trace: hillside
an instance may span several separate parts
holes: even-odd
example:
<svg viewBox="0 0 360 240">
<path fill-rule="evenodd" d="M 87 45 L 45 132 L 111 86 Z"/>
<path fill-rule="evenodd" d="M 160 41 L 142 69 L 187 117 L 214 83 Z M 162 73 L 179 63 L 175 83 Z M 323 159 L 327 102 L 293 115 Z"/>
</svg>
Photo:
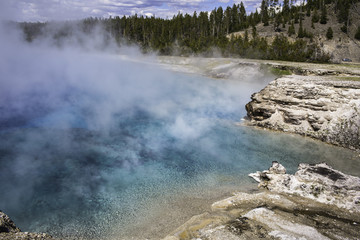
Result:
<svg viewBox="0 0 360 240">
<path fill-rule="evenodd" d="M 341 29 L 344 25 L 343 23 L 339 23 L 335 4 L 326 4 L 327 19 L 326 24 L 321 24 L 320 21 L 312 24 L 312 19 L 315 14 L 316 10 L 310 11 L 310 15 L 305 14 L 305 10 L 304 9 L 302 24 L 304 30 L 311 36 L 308 38 L 301 38 L 310 43 L 314 43 L 319 46 L 323 52 L 329 54 L 331 58 L 331 62 L 339 63 L 342 59 L 347 58 L 351 59 L 354 62 L 360 62 L 360 41 L 354 38 L 360 24 L 360 3 L 356 3 L 355 6 L 349 9 L 349 18 L 351 21 L 347 29 L 347 33 L 344 33 Z M 280 24 L 275 31 L 274 23 L 274 19 L 272 19 L 267 27 L 262 23 L 258 23 L 256 26 L 257 35 L 261 38 L 265 38 L 268 44 L 272 44 L 276 36 L 284 35 L 288 38 L 289 42 L 294 42 L 299 39 L 298 34 L 300 26 L 300 20 L 298 23 L 294 23 L 295 33 L 289 36 L 289 27 L 291 27 L 290 21 L 286 24 Z M 242 31 L 232 33 L 227 35 L 230 40 L 233 35 L 235 38 L 240 36 L 244 39 L 247 30 L 249 40 L 253 40 L 252 29 L 250 26 L 249 28 Z M 329 40 L 326 36 L 329 27 L 331 27 L 333 34 L 333 38 Z"/>
<path fill-rule="evenodd" d="M 226 8 L 219 7 L 210 12 L 195 12 L 191 15 L 179 13 L 171 19 L 164 19 L 137 15 L 118 17 L 111 17 L 107 19 L 89 18 L 77 21 L 37 23 L 18 23 L 24 34 L 24 39 L 31 43 L 43 39 L 56 46 L 62 47 L 70 42 L 82 46 L 90 39 L 101 39 L 103 43 L 95 42 L 97 48 L 104 49 L 110 44 L 121 46 L 135 45 L 139 47 L 143 53 L 156 53 L 160 55 L 185 56 L 199 56 L 212 57 L 216 56 L 306 62 L 339 62 L 345 57 L 360 62 L 360 0 L 309 0 L 298 5 L 291 1 L 285 0 L 281 3 L 276 0 L 263 0 L 260 11 L 247 13 L 242 2 Z"/>
</svg>

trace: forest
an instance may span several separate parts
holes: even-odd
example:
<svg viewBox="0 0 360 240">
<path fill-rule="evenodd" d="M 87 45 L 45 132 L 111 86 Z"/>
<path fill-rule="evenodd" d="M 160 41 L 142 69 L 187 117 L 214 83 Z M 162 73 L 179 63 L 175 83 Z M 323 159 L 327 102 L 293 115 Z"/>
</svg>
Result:
<svg viewBox="0 0 360 240">
<path fill-rule="evenodd" d="M 25 39 L 30 42 L 45 36 L 50 36 L 60 44 L 62 40 L 71 37 L 75 31 L 79 31 L 90 36 L 100 25 L 101 34 L 105 34 L 108 40 L 114 40 L 119 46 L 126 45 L 138 45 L 143 53 L 155 52 L 161 55 L 178 55 L 182 56 L 199 55 L 206 57 L 212 57 L 215 52 L 219 52 L 221 56 L 294 61 L 328 62 L 331 56 L 322 52 L 321 47 L 313 41 L 313 35 L 302 24 L 305 17 L 311 18 L 311 27 L 315 30 L 314 23 L 326 24 L 328 19 L 327 6 L 333 5 L 336 12 L 337 21 L 342 24 L 341 31 L 347 34 L 347 28 L 353 23 L 349 16 L 350 8 L 354 7 L 360 0 L 309 0 L 296 5 L 292 0 L 285 0 L 281 3 L 277 0 L 262 0 L 260 9 L 247 14 L 243 3 L 235 4 L 224 9 L 220 7 L 214 9 L 210 12 L 179 13 L 170 19 L 134 15 L 130 16 L 119 16 L 107 18 L 88 18 L 76 21 L 68 21 L 56 24 L 49 22 L 39 23 L 22 22 L 18 23 L 23 30 Z M 256 28 L 260 26 L 270 26 L 274 34 L 274 41 L 269 41 L 264 37 L 259 36 Z M 326 35 L 327 39 L 333 38 L 333 29 L 329 27 Z M 354 37 L 360 41 L 360 25 Z M 232 34 L 243 30 L 243 34 Z M 288 40 L 290 36 L 296 39 L 294 41 Z"/>
</svg>

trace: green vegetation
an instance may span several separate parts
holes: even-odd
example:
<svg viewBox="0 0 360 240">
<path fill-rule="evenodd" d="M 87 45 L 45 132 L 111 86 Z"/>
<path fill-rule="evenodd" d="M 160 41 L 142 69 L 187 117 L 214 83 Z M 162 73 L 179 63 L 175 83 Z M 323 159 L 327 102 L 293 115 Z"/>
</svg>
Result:
<svg viewBox="0 0 360 240">
<path fill-rule="evenodd" d="M 333 31 L 331 27 L 329 27 L 326 34 L 327 39 L 329 40 L 333 38 Z"/>
<path fill-rule="evenodd" d="M 335 77 L 338 79 L 344 81 L 360 81 L 360 77 L 358 76 L 338 76 L 340 77 Z"/>
<path fill-rule="evenodd" d="M 357 30 L 357 32 L 356 32 L 354 37 L 356 38 L 354 39 L 360 40 L 360 25 Z"/>
<path fill-rule="evenodd" d="M 326 5 L 323 3 L 321 10 L 320 23 L 321 24 L 326 24 L 327 22 L 327 12 Z"/>
<path fill-rule="evenodd" d="M 312 17 L 312 23 L 316 23 L 319 22 L 320 18 L 320 15 L 319 17 L 317 9 L 315 9 Z"/>
<path fill-rule="evenodd" d="M 271 66 L 270 71 L 273 75 L 277 76 L 292 75 L 292 71 L 288 69 L 281 69 L 273 67 L 272 68 Z"/>
<path fill-rule="evenodd" d="M 328 24 L 327 9 L 338 8 L 337 16 L 339 22 L 344 24 L 343 31 L 347 32 L 347 27 L 350 23 L 349 14 L 349 9 L 360 0 L 310 0 L 300 5 L 293 5 L 294 1 L 284 0 L 282 5 L 278 0 L 262 0 L 260 12 L 247 13 L 243 3 L 235 4 L 224 9 L 220 7 L 216 8 L 210 12 L 195 12 L 191 14 L 185 14 L 179 13 L 168 19 L 135 15 L 131 16 L 117 16 L 106 19 L 98 18 L 88 18 L 81 21 L 70 21 L 59 23 L 54 27 L 54 23 L 20 23 L 26 40 L 30 42 L 42 37 L 51 38 L 59 45 L 66 39 L 70 37 L 76 38 L 75 33 L 80 31 L 90 38 L 99 27 L 105 30 L 104 34 L 108 40 L 113 39 L 119 45 L 138 45 L 144 53 L 155 51 L 162 55 L 193 55 L 212 56 L 215 48 L 224 56 L 295 61 L 326 62 L 330 59 L 312 40 L 313 36 L 303 25 L 304 20 L 311 17 L 312 28 L 316 29 L 314 23 Z M 279 32 L 273 41 L 259 35 L 256 28 L 260 23 L 270 31 Z M 285 35 L 290 36 L 296 40 L 290 41 Z M 327 37 L 331 40 L 331 33 L 329 29 Z M 360 31 L 356 36 L 360 37 Z"/>
<path fill-rule="evenodd" d="M 292 22 L 288 29 L 288 35 L 290 36 L 295 34 L 295 27 L 293 22 Z"/>
</svg>

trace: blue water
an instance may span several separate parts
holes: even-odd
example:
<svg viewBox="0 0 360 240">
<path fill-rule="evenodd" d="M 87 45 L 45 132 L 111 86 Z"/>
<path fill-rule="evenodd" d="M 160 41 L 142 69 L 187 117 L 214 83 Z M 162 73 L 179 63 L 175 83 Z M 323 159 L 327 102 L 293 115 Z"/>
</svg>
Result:
<svg viewBox="0 0 360 240">
<path fill-rule="evenodd" d="M 6 105 L 2 105 L 0 123 L 0 174 L 2 181 L 0 208 L 12 217 L 23 231 L 44 231 L 58 237 L 94 239 L 107 238 L 122 239 L 164 236 L 191 216 L 207 209 L 211 201 L 231 194 L 231 191 L 255 189 L 257 185 L 247 177 L 248 173 L 268 168 L 275 159 L 293 173 L 300 162 L 327 162 L 337 168 L 351 174 L 360 175 L 359 158 L 355 153 L 305 138 L 236 125 L 246 114 L 244 107 L 253 92 L 259 90 L 274 77 L 259 74 L 253 81 L 246 78 L 247 73 L 234 80 L 216 80 L 194 75 L 187 75 L 159 70 L 155 72 L 147 65 L 135 66 L 126 62 L 120 62 L 120 70 L 115 70 L 114 61 L 106 58 L 108 64 L 99 71 L 105 75 L 97 75 L 97 70 L 91 70 L 92 61 L 86 75 L 77 70 L 79 79 L 89 77 L 95 81 L 73 81 L 69 75 L 62 75 L 54 69 L 54 76 L 65 79 L 61 84 L 29 88 L 20 95 L 11 95 Z"/>
</svg>

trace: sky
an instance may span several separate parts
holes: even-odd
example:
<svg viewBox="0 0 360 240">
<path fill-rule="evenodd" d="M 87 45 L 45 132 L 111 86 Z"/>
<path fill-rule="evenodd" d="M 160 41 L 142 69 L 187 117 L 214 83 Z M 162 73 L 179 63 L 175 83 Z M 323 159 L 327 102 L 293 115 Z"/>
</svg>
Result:
<svg viewBox="0 0 360 240">
<path fill-rule="evenodd" d="M 179 12 L 186 13 L 190 13 L 204 11 L 210 11 L 219 6 L 225 7 L 240 3 L 240 0 L 137 0 L 133 1 L 129 0 L 0 0 L 0 5 L 2 18 L 7 20 L 41 22 L 55 20 L 67 20 L 82 19 L 88 17 L 102 17 L 107 18 L 111 16 L 116 16 L 131 15 L 135 14 L 147 16 L 154 16 L 164 18 L 170 18 Z M 261 0 L 242 0 L 247 11 L 250 12 L 260 5 Z"/>
</svg>

